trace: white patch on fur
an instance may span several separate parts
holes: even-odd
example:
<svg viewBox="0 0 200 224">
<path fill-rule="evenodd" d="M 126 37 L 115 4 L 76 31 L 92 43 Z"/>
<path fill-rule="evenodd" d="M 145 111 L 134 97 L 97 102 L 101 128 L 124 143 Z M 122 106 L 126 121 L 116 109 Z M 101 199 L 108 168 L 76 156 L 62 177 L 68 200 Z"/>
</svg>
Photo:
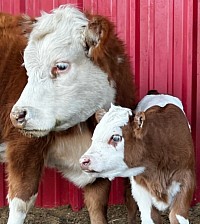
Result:
<svg viewBox="0 0 200 224">
<path fill-rule="evenodd" d="M 157 95 L 148 95 L 144 96 L 140 102 L 139 102 L 135 111 L 136 112 L 138 112 L 145 111 L 151 107 L 156 105 L 162 107 L 166 106 L 168 104 L 173 104 L 177 106 L 184 112 L 182 102 L 176 97 L 170 95 L 164 94 L 159 94 Z"/>
<path fill-rule="evenodd" d="M 120 64 L 124 62 L 124 59 L 122 57 L 118 56 L 117 58 L 118 64 Z"/>
<path fill-rule="evenodd" d="M 1 143 L 0 146 L 0 153 L 5 151 L 6 149 L 6 143 Z"/>
<path fill-rule="evenodd" d="M 111 105 L 111 107 L 107 113 L 103 117 L 100 122 L 96 127 L 92 139 L 92 145 L 87 151 L 80 159 L 80 165 L 84 161 L 85 157 L 90 159 L 90 163 L 88 167 L 88 171 L 93 171 L 88 173 L 88 175 L 96 177 L 100 177 L 112 179 L 119 176 L 124 177 L 133 175 L 137 175 L 143 172 L 145 168 L 141 167 L 128 168 L 124 161 L 124 141 L 123 136 L 122 141 L 118 143 L 116 147 L 109 144 L 108 143 L 112 135 L 115 134 L 122 136 L 122 127 L 127 124 L 130 115 L 132 114 L 130 109 L 117 106 Z"/>
<path fill-rule="evenodd" d="M 37 194 L 36 194 L 32 196 L 29 201 L 25 202 L 22 200 L 16 197 L 12 199 L 13 200 L 8 199 L 9 203 L 9 207 L 10 211 L 9 214 L 8 223 L 6 224 L 23 224 L 25 219 L 26 215 L 30 208 L 32 208 L 34 204 L 37 197 Z"/>
<path fill-rule="evenodd" d="M 135 110 L 135 113 L 139 112 L 143 112 L 150 108 L 150 107 L 154 106 L 158 106 L 163 107 L 167 105 L 167 104 L 171 104 L 175 105 L 181 109 L 185 115 L 186 115 L 184 111 L 183 105 L 180 99 L 176 97 L 169 95 L 165 94 L 161 94 L 155 95 L 151 94 L 153 95 L 148 95 L 144 96 L 140 102 L 138 104 Z M 188 125 L 191 130 L 191 127 L 188 120 Z M 187 120 L 187 117 L 186 118 Z"/>
<path fill-rule="evenodd" d="M 176 216 L 176 217 L 179 222 L 179 224 L 189 224 L 189 220 L 184 218 L 183 216 L 177 215 Z"/>
<path fill-rule="evenodd" d="M 170 203 L 171 205 L 173 201 L 175 196 L 176 196 L 179 191 L 180 193 L 180 188 L 181 184 L 179 182 L 173 181 L 171 185 L 168 190 L 169 205 Z"/>
<path fill-rule="evenodd" d="M 6 143 L 2 143 L 1 145 L 0 143 L 0 162 L 5 162 L 6 160 L 5 152 L 6 148 Z"/>
<path fill-rule="evenodd" d="M 108 75 L 104 72 L 89 59 L 86 57 L 82 41 L 82 35 L 85 27 L 88 23 L 86 16 L 76 8 L 71 6 L 63 6 L 53 11 L 51 14 L 45 14 L 40 17 L 34 27 L 27 46 L 24 53 L 24 62 L 27 72 L 28 77 L 28 82 L 23 91 L 19 99 L 12 109 L 12 112 L 25 109 L 27 113 L 26 116 L 26 123 L 24 129 L 30 134 L 37 136 L 45 135 L 52 130 L 58 131 L 67 129 L 81 122 L 86 120 L 95 113 L 98 109 L 103 108 L 108 109 L 111 102 L 114 102 L 116 91 L 108 80 Z M 65 62 L 68 63 L 70 67 L 65 71 L 61 72 L 57 77 L 53 77 L 51 71 L 57 64 Z"/>
<path fill-rule="evenodd" d="M 119 167 L 114 169 L 115 170 L 107 170 L 109 171 L 104 170 L 100 172 L 87 172 L 86 175 L 87 173 L 89 177 L 100 178 L 108 178 L 111 182 L 114 178 L 119 177 L 125 177 L 136 176 L 144 172 L 145 168 L 146 167 L 137 167 L 131 168 L 127 167 L 127 165 L 123 162 L 119 163 L 118 162 Z M 82 162 L 80 158 L 80 163 Z"/>
<path fill-rule="evenodd" d="M 137 203 L 138 206 L 141 213 L 141 216 L 142 224 L 154 224 L 154 223 L 151 217 L 151 212 L 152 204 L 151 197 L 148 191 L 136 183 L 136 182 L 133 177 L 130 177 L 131 186 L 132 192 L 133 197 Z"/>
<path fill-rule="evenodd" d="M 6 143 L 1 143 L 0 146 L 0 152 L 2 152 L 6 150 Z"/>
<path fill-rule="evenodd" d="M 146 224 L 149 223 L 154 223 L 152 219 L 151 218 L 151 209 L 152 205 L 156 207 L 159 211 L 163 211 L 170 207 L 173 202 L 174 198 L 176 195 L 180 190 L 180 183 L 173 181 L 171 185 L 168 190 L 168 203 L 165 203 L 161 201 L 159 201 L 154 197 L 142 186 L 138 184 L 137 183 L 133 177 L 130 177 L 130 178 L 132 193 L 133 196 L 138 205 L 141 215 L 142 223 Z"/>
<path fill-rule="evenodd" d="M 175 181 L 173 181 L 171 185 L 167 191 L 168 191 L 168 202 L 167 204 L 162 202 L 163 201 L 157 201 L 157 199 L 155 197 L 151 196 L 153 205 L 159 210 L 161 211 L 165 211 L 172 203 L 174 199 L 174 198 L 179 191 L 180 193 L 180 183 L 179 183 Z"/>
</svg>

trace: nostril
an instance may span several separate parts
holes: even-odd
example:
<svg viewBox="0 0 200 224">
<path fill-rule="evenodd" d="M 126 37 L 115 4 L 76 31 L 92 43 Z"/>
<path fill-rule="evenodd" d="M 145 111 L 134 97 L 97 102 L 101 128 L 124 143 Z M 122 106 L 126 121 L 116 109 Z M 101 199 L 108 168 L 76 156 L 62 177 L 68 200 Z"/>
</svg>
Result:
<svg viewBox="0 0 200 224">
<path fill-rule="evenodd" d="M 83 158 L 81 162 L 81 165 L 82 169 L 87 169 L 90 164 L 90 162 L 91 162 L 89 158 Z"/>
<path fill-rule="evenodd" d="M 22 110 L 24 111 L 20 111 L 17 116 L 16 119 L 19 123 L 25 122 L 24 121 L 27 113 L 26 110 Z"/>
<path fill-rule="evenodd" d="M 15 108 L 10 114 L 10 118 L 13 125 L 16 127 L 21 129 L 22 128 L 26 125 L 26 119 L 27 111 L 24 109 Z"/>
<path fill-rule="evenodd" d="M 81 163 L 85 166 L 89 164 L 90 163 L 90 159 L 88 159 L 84 161 Z"/>
</svg>

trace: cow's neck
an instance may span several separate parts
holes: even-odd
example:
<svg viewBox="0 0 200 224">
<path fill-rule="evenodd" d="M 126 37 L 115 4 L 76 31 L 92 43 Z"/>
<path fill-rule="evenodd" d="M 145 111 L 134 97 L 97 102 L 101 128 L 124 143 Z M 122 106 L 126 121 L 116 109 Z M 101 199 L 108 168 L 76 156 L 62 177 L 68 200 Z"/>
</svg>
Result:
<svg viewBox="0 0 200 224">
<path fill-rule="evenodd" d="M 79 163 L 79 159 L 84 152 L 88 149 L 91 143 L 91 132 L 86 122 L 83 122 L 63 132 L 54 133 L 52 144 L 50 144 L 50 147 L 48 151 L 47 162 L 47 166 L 55 167 L 59 168 L 60 167 L 68 167 L 72 166 L 77 163 Z"/>
</svg>

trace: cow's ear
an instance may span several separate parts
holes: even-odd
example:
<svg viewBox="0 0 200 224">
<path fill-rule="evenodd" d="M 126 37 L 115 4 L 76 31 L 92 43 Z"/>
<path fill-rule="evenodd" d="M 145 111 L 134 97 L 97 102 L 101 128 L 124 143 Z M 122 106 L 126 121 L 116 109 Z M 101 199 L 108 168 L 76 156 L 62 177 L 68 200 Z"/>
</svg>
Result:
<svg viewBox="0 0 200 224">
<path fill-rule="evenodd" d="M 97 122 L 98 124 L 104 115 L 105 115 L 106 111 L 103 109 L 98 109 L 100 110 L 96 111 L 95 116 L 95 118 Z"/>
<path fill-rule="evenodd" d="M 143 128 L 142 127 L 145 120 L 145 113 L 143 112 L 140 112 L 136 113 L 136 114 L 134 118 L 134 122 L 137 129 Z"/>
<path fill-rule="evenodd" d="M 20 21 L 20 26 L 22 27 L 22 31 L 24 35 L 28 38 L 32 30 L 35 23 L 36 23 L 36 19 L 33 18 L 29 16 L 24 14 L 21 18 Z"/>
<path fill-rule="evenodd" d="M 113 27 L 113 25 L 109 20 L 102 16 L 96 15 L 90 15 L 88 14 L 87 16 L 89 21 L 87 26 L 85 28 L 83 36 L 84 38 L 85 45 L 85 49 L 86 55 L 94 61 L 101 57 L 105 52 L 105 46 L 111 31 L 111 30 L 115 29 Z"/>
</svg>

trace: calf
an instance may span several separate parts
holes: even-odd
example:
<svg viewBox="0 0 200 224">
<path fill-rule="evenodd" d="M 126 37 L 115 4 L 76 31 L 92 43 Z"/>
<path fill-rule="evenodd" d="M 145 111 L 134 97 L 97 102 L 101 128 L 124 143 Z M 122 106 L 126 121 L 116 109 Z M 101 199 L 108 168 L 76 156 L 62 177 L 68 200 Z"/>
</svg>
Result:
<svg viewBox="0 0 200 224">
<path fill-rule="evenodd" d="M 85 154 L 81 157 L 80 162 L 81 167 L 91 176 L 106 177 L 113 178 L 117 176 L 129 176 L 132 188 L 132 194 L 138 205 L 140 211 L 143 224 L 150 224 L 154 223 L 151 217 L 151 211 L 152 205 L 161 211 L 166 210 L 168 207 L 170 211 L 169 218 L 171 224 L 184 224 L 189 223 L 188 218 L 189 209 L 195 186 L 194 156 L 193 143 L 187 119 L 184 113 L 181 101 L 174 97 L 166 95 L 146 95 L 138 105 L 135 111 L 136 115 L 129 109 L 118 106 L 112 106 L 102 119 L 95 129 L 92 139 L 92 145 Z"/>
</svg>

